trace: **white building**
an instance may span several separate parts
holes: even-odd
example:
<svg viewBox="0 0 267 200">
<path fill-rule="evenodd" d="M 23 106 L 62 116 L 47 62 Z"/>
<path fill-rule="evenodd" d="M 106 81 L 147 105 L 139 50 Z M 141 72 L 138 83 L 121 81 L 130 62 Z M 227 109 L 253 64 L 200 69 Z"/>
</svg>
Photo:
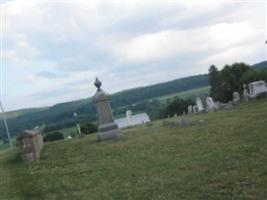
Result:
<svg viewBox="0 0 267 200">
<path fill-rule="evenodd" d="M 248 85 L 249 90 L 250 98 L 254 98 L 263 93 L 267 92 L 267 89 L 265 81 L 258 81 L 250 83 Z"/>
<path fill-rule="evenodd" d="M 124 118 L 122 118 L 115 120 L 115 122 L 118 126 L 120 128 L 124 128 L 137 125 L 142 124 L 149 122 L 150 122 L 150 120 L 149 116 L 145 113 L 138 114 L 133 116 L 131 111 L 127 111 L 126 113 L 126 117 Z"/>
</svg>

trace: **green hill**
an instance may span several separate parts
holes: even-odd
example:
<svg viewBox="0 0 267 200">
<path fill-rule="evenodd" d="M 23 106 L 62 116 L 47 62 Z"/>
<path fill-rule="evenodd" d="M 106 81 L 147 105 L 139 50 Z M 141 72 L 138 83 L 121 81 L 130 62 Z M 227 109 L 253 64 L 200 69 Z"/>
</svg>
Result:
<svg viewBox="0 0 267 200">
<path fill-rule="evenodd" d="M 22 164 L 19 158 L 17 149 L 6 150 L 0 151 L 0 189 L 1 199 L 10 199 L 14 200 L 25 199 L 29 200 L 38 199 L 48 200 L 67 199 L 74 200 L 113 199 L 117 200 L 134 199 L 152 199 L 156 200 L 169 199 L 253 199 L 266 199 L 267 173 L 267 101 L 264 99 L 241 104 L 232 110 L 189 116 L 185 116 L 193 122 L 191 126 L 184 128 L 168 128 L 162 126 L 162 121 L 154 122 L 152 127 L 141 126 L 123 130 L 124 136 L 122 141 L 97 142 L 95 134 L 81 138 L 48 143 L 44 147 L 41 160 L 30 165 Z M 197 123 L 199 119 L 206 120 L 201 125 Z"/>
<path fill-rule="evenodd" d="M 46 109 L 48 108 L 45 107 L 41 107 L 43 108 L 31 108 L 23 109 L 12 111 L 6 112 L 6 117 L 7 119 L 11 118 L 15 118 L 22 115 L 29 113 L 32 113 L 45 110 Z M 0 120 L 3 119 L 3 116 L 1 112 L 0 115 Z"/>
<path fill-rule="evenodd" d="M 48 125 L 52 128 L 54 127 L 63 128 L 70 127 L 76 124 L 76 120 L 83 122 L 93 121 L 96 120 L 96 111 L 89 98 L 71 102 L 61 103 L 43 110 L 38 111 L 34 112 L 29 112 L 18 116 L 14 118 L 9 118 L 8 122 L 10 129 L 11 134 L 14 136 L 20 133 L 26 129 L 31 129 L 37 126 L 41 126 L 44 124 Z M 195 76 L 178 79 L 171 81 L 157 84 L 145 87 L 136 88 L 116 93 L 112 95 L 112 106 L 114 110 L 118 109 L 118 108 L 134 104 L 145 101 L 151 99 L 193 89 L 204 87 L 209 85 L 208 79 L 208 75 L 199 75 Z M 4 126 L 0 122 L 0 137 L 6 138 Z M 74 119 L 73 114 L 74 112 L 78 113 L 80 119 Z"/>
<path fill-rule="evenodd" d="M 267 61 L 264 61 L 253 65 L 252 67 L 256 68 L 258 70 L 267 69 Z"/>
</svg>

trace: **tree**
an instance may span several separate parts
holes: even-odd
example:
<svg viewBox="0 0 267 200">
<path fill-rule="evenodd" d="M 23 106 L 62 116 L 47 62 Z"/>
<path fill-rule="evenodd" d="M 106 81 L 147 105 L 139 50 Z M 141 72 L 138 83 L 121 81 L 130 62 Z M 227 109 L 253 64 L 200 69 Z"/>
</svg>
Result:
<svg viewBox="0 0 267 200">
<path fill-rule="evenodd" d="M 97 132 L 97 126 L 95 124 L 91 123 L 85 123 L 87 124 L 83 124 L 81 127 L 81 130 L 82 134 L 89 134 Z"/>
<path fill-rule="evenodd" d="M 209 78 L 211 86 L 211 95 L 215 100 L 225 102 L 232 100 L 232 96 L 233 92 L 237 91 L 241 93 L 243 89 L 243 84 L 246 83 L 257 80 L 258 78 L 257 72 L 253 68 L 248 65 L 244 63 L 235 63 L 231 65 L 225 65 L 223 69 L 220 71 L 216 70 L 218 69 L 213 65 L 211 66 L 209 70 Z"/>
<path fill-rule="evenodd" d="M 179 114 L 178 115 L 183 113 L 183 112 L 187 110 L 188 105 L 192 105 L 193 103 L 194 102 L 190 99 L 182 99 L 178 97 L 176 97 L 168 104 L 167 105 L 164 111 L 164 117 L 170 116 L 174 116 L 175 114 Z"/>
<path fill-rule="evenodd" d="M 208 73 L 209 78 L 209 82 L 211 87 L 210 91 L 210 95 L 216 100 L 220 99 L 221 98 L 220 95 L 221 94 L 220 91 L 221 76 L 220 72 L 216 67 L 215 65 L 211 65 L 209 69 L 209 75 Z"/>
</svg>

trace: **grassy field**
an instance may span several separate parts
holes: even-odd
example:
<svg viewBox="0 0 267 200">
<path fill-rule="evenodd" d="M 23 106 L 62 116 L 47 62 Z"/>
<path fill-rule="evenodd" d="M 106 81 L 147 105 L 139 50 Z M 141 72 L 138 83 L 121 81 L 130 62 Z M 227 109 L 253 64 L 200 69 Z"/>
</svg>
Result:
<svg viewBox="0 0 267 200">
<path fill-rule="evenodd" d="M 172 98 L 176 97 L 185 98 L 183 99 L 192 97 L 196 98 L 197 97 L 205 94 L 208 95 L 210 90 L 210 86 L 206 87 L 203 87 L 195 89 L 189 90 L 182 92 L 176 93 L 169 95 L 164 96 L 156 98 L 154 98 L 160 101 L 165 101 Z"/>
<path fill-rule="evenodd" d="M 123 130 L 124 136 L 121 141 L 97 142 L 95 134 L 76 139 L 53 142 L 46 144 L 43 151 L 42 159 L 38 162 L 28 165 L 21 163 L 17 149 L 5 150 L 0 151 L 0 199 L 7 200 L 25 199 L 30 200 L 56 200 L 60 199 L 73 200 L 113 199 L 118 200 L 135 199 L 139 200 L 146 199 L 160 200 L 165 199 L 213 199 L 267 199 L 267 100 L 258 100 L 240 105 L 231 110 L 185 117 L 192 121 L 192 126 L 184 128 L 178 127 L 174 128 L 162 127 L 162 121 L 154 122 L 152 127 L 141 126 Z M 205 122 L 201 125 L 196 122 L 201 118 Z M 168 120 L 178 121 L 179 117 Z"/>
</svg>

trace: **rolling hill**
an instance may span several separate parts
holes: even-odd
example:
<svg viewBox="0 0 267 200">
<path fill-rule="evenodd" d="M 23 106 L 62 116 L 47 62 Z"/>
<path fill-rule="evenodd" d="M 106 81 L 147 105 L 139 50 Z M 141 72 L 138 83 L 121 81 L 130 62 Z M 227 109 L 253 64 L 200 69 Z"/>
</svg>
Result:
<svg viewBox="0 0 267 200">
<path fill-rule="evenodd" d="M 45 124 L 49 126 L 54 130 L 56 126 L 59 129 L 74 126 L 77 120 L 81 122 L 92 121 L 96 120 L 96 111 L 89 98 L 76 101 L 57 104 L 48 108 L 26 109 L 7 113 L 11 133 L 13 136 L 18 134 L 25 129 L 31 129 L 37 126 L 41 126 Z M 145 104 L 144 102 L 152 99 L 157 100 L 169 98 L 173 97 L 178 93 L 194 89 L 198 90 L 198 89 L 209 86 L 208 75 L 204 74 L 205 75 L 199 75 L 188 77 L 144 87 L 130 89 L 116 93 L 112 95 L 112 105 L 115 115 L 120 115 L 125 112 L 123 108 L 129 108 L 130 105 L 137 104 Z M 264 61 L 251 66 L 259 70 L 267 68 L 267 61 Z M 0 124 L 0 138 L 4 139 L 6 138 L 4 128 L 2 122 Z M 74 112 L 78 113 L 79 118 L 74 120 L 73 116 Z M 149 113 L 153 118 L 153 113 Z M 132 109 L 136 108 L 130 107 Z"/>
<path fill-rule="evenodd" d="M 253 67 L 258 70 L 267 69 L 267 61 L 264 61 L 253 65 L 252 67 Z"/>
<path fill-rule="evenodd" d="M 14 118 L 9 118 L 8 123 L 10 127 L 10 131 L 13 136 L 18 134 L 22 131 L 26 129 L 31 129 L 37 126 L 41 126 L 44 124 L 52 126 L 50 127 L 57 126 L 60 130 L 60 128 L 69 127 L 75 125 L 77 120 L 81 122 L 86 121 L 94 121 L 96 118 L 96 112 L 94 107 L 89 98 L 76 101 L 57 104 L 53 106 L 39 111 L 33 112 L 29 112 L 18 116 Z M 208 75 L 204 74 L 205 75 L 200 75 L 183 78 L 163 83 L 161 83 L 145 87 L 136 88 L 116 93 L 112 95 L 112 106 L 115 111 L 118 108 L 155 98 L 172 94 L 193 89 L 204 87 L 209 85 L 208 79 Z M 0 135 L 2 138 L 6 138 L 4 129 L 3 124 L 0 124 L 0 131 L 2 135 Z M 73 116 L 74 111 L 78 114 L 79 118 L 75 119 Z"/>
</svg>

